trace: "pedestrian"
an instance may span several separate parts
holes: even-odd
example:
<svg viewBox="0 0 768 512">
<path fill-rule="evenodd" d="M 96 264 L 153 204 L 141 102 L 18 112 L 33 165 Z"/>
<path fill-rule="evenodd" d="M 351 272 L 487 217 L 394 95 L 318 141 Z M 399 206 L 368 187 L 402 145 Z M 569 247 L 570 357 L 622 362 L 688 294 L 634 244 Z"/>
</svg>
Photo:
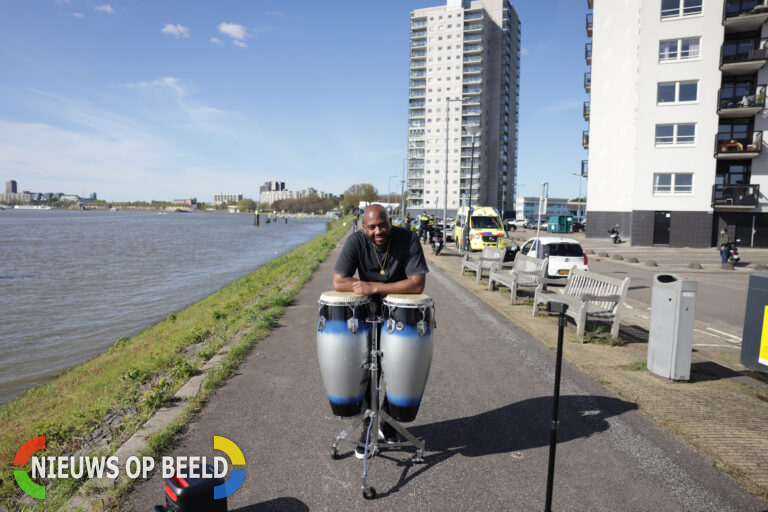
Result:
<svg viewBox="0 0 768 512">
<path fill-rule="evenodd" d="M 419 238 L 424 242 L 426 241 L 427 231 L 430 219 L 427 215 L 425 210 L 419 218 Z"/>
<path fill-rule="evenodd" d="M 353 221 L 353 227 L 352 231 L 353 233 L 357 232 L 358 227 L 359 213 L 359 209 L 355 208 L 354 212 Z"/>
<path fill-rule="evenodd" d="M 720 232 L 720 235 L 717 244 L 721 254 L 721 264 L 727 263 L 730 243 L 727 233 L 727 228 L 723 227 Z"/>
</svg>

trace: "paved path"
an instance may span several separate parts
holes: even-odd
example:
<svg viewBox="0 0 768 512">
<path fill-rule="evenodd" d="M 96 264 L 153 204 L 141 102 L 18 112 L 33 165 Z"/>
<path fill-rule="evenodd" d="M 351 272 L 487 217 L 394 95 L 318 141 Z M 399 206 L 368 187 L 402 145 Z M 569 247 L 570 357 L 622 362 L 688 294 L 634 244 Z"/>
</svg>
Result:
<svg viewBox="0 0 768 512">
<path fill-rule="evenodd" d="M 246 478 L 241 488 L 229 498 L 230 511 L 291 510 L 541 510 L 544 505 L 554 360 L 551 352 L 436 268 L 429 274 L 426 291 L 436 300 L 438 329 L 434 361 L 418 421 L 404 426 L 427 441 L 426 464 L 411 465 L 408 452 L 385 452 L 373 459 L 370 480 L 380 495 L 376 501 L 364 502 L 359 487 L 362 464 L 345 448 L 341 460 L 330 460 L 330 437 L 348 423 L 332 417 L 320 380 L 315 347 L 316 300 L 322 291 L 330 288 L 332 266 L 338 253 L 338 247 L 304 288 L 272 334 L 261 342 L 226 385 L 216 392 L 171 455 L 214 455 L 213 435 L 227 436 L 242 448 L 246 459 Z M 677 439 L 648 422 L 636 412 L 634 404 L 615 397 L 571 365 L 565 363 L 554 504 L 556 510 L 667 510 L 758 511 L 766 508 Z M 164 500 L 162 481 L 158 475 L 137 487 L 123 509 L 145 511 Z"/>
</svg>

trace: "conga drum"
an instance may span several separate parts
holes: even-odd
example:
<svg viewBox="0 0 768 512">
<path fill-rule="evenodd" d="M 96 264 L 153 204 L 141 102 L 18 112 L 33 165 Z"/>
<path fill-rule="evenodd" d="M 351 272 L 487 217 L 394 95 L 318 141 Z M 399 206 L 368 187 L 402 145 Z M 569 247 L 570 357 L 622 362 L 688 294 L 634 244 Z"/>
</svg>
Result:
<svg viewBox="0 0 768 512">
<path fill-rule="evenodd" d="M 386 396 L 389 402 L 391 416 L 396 420 L 402 422 L 412 422 L 416 417 L 429 374 L 433 350 L 433 330 L 436 326 L 435 321 L 433 300 L 425 294 L 391 294 L 383 299 L 383 325 L 380 342 L 382 375 L 386 386 Z"/>
<path fill-rule="evenodd" d="M 332 291 L 323 293 L 318 301 L 319 309 L 317 324 L 317 348 L 319 364 L 324 387 L 334 415 L 342 417 L 351 417 L 361 413 L 367 384 L 370 378 L 370 372 L 365 367 L 370 357 L 370 328 L 366 322 L 370 309 L 370 300 L 367 296 L 348 292 L 338 292 Z"/>
</svg>

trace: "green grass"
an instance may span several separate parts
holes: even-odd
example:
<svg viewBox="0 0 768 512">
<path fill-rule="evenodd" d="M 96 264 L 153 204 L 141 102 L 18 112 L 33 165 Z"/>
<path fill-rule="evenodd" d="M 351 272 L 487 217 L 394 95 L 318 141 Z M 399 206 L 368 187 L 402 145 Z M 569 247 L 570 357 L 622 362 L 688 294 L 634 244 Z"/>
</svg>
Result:
<svg viewBox="0 0 768 512">
<path fill-rule="evenodd" d="M 638 360 L 640 361 L 635 361 L 629 365 L 628 369 L 632 371 L 639 371 L 646 370 L 647 368 L 647 361 L 645 360 Z"/>
<path fill-rule="evenodd" d="M 268 334 L 292 299 L 348 229 L 340 222 L 334 222 L 325 233 L 272 261 L 184 310 L 169 314 L 167 319 L 130 338 L 122 337 L 106 352 L 29 391 L 0 408 L 0 503 L 14 511 L 23 495 L 12 477 L 14 453 L 26 440 L 39 435 L 46 435 L 46 450 L 42 455 L 62 455 L 89 448 L 88 439 L 93 433 L 101 433 L 106 429 L 105 417 L 113 415 L 123 416 L 119 424 L 108 428 L 110 444 L 97 450 L 101 455 L 110 453 L 129 437 L 193 374 L 224 345 L 236 340 L 226 357 L 209 371 L 200 396 L 189 403 L 182 422 L 150 439 L 151 453 L 161 453 L 200 407 L 212 390 L 219 386 L 230 376 L 256 343 Z M 83 483 L 60 480 L 47 489 L 45 501 L 32 504 L 31 510 L 57 510 Z"/>
</svg>

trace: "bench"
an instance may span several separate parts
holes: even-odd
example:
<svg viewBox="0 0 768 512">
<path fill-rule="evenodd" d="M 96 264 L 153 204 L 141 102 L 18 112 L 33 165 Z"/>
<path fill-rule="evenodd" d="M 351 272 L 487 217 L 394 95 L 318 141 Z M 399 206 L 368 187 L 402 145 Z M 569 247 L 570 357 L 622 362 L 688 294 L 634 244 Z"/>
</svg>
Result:
<svg viewBox="0 0 768 512">
<path fill-rule="evenodd" d="M 542 259 L 537 258 L 518 253 L 513 262 L 505 263 L 498 263 L 494 264 L 490 271 L 488 285 L 488 289 L 491 291 L 495 290 L 496 285 L 502 285 L 510 288 L 510 298 L 513 305 L 517 298 L 517 292 L 519 288 L 528 288 L 533 292 L 541 283 L 545 282 L 547 267 L 548 269 L 548 258 Z"/>
<path fill-rule="evenodd" d="M 469 256 L 469 254 L 465 254 L 462 260 L 461 272 L 462 276 L 466 270 L 473 271 L 476 273 L 476 282 L 479 283 L 482 277 L 483 271 L 484 269 L 490 271 L 494 263 L 503 263 L 506 252 L 506 249 L 500 249 L 488 247 L 483 247 L 481 255 L 479 258 Z"/>
<path fill-rule="evenodd" d="M 595 318 L 603 320 L 612 320 L 611 337 L 618 337 L 620 310 L 625 301 L 630 281 L 629 277 L 618 279 L 575 268 L 572 268 L 568 277 L 564 289 L 560 292 L 545 290 L 543 283 L 536 288 L 534 296 L 533 315 L 537 315 L 539 305 L 552 301 L 561 302 L 568 305 L 566 315 L 572 318 L 577 324 L 577 335 L 580 343 L 584 343 L 584 332 L 587 318 Z"/>
</svg>

